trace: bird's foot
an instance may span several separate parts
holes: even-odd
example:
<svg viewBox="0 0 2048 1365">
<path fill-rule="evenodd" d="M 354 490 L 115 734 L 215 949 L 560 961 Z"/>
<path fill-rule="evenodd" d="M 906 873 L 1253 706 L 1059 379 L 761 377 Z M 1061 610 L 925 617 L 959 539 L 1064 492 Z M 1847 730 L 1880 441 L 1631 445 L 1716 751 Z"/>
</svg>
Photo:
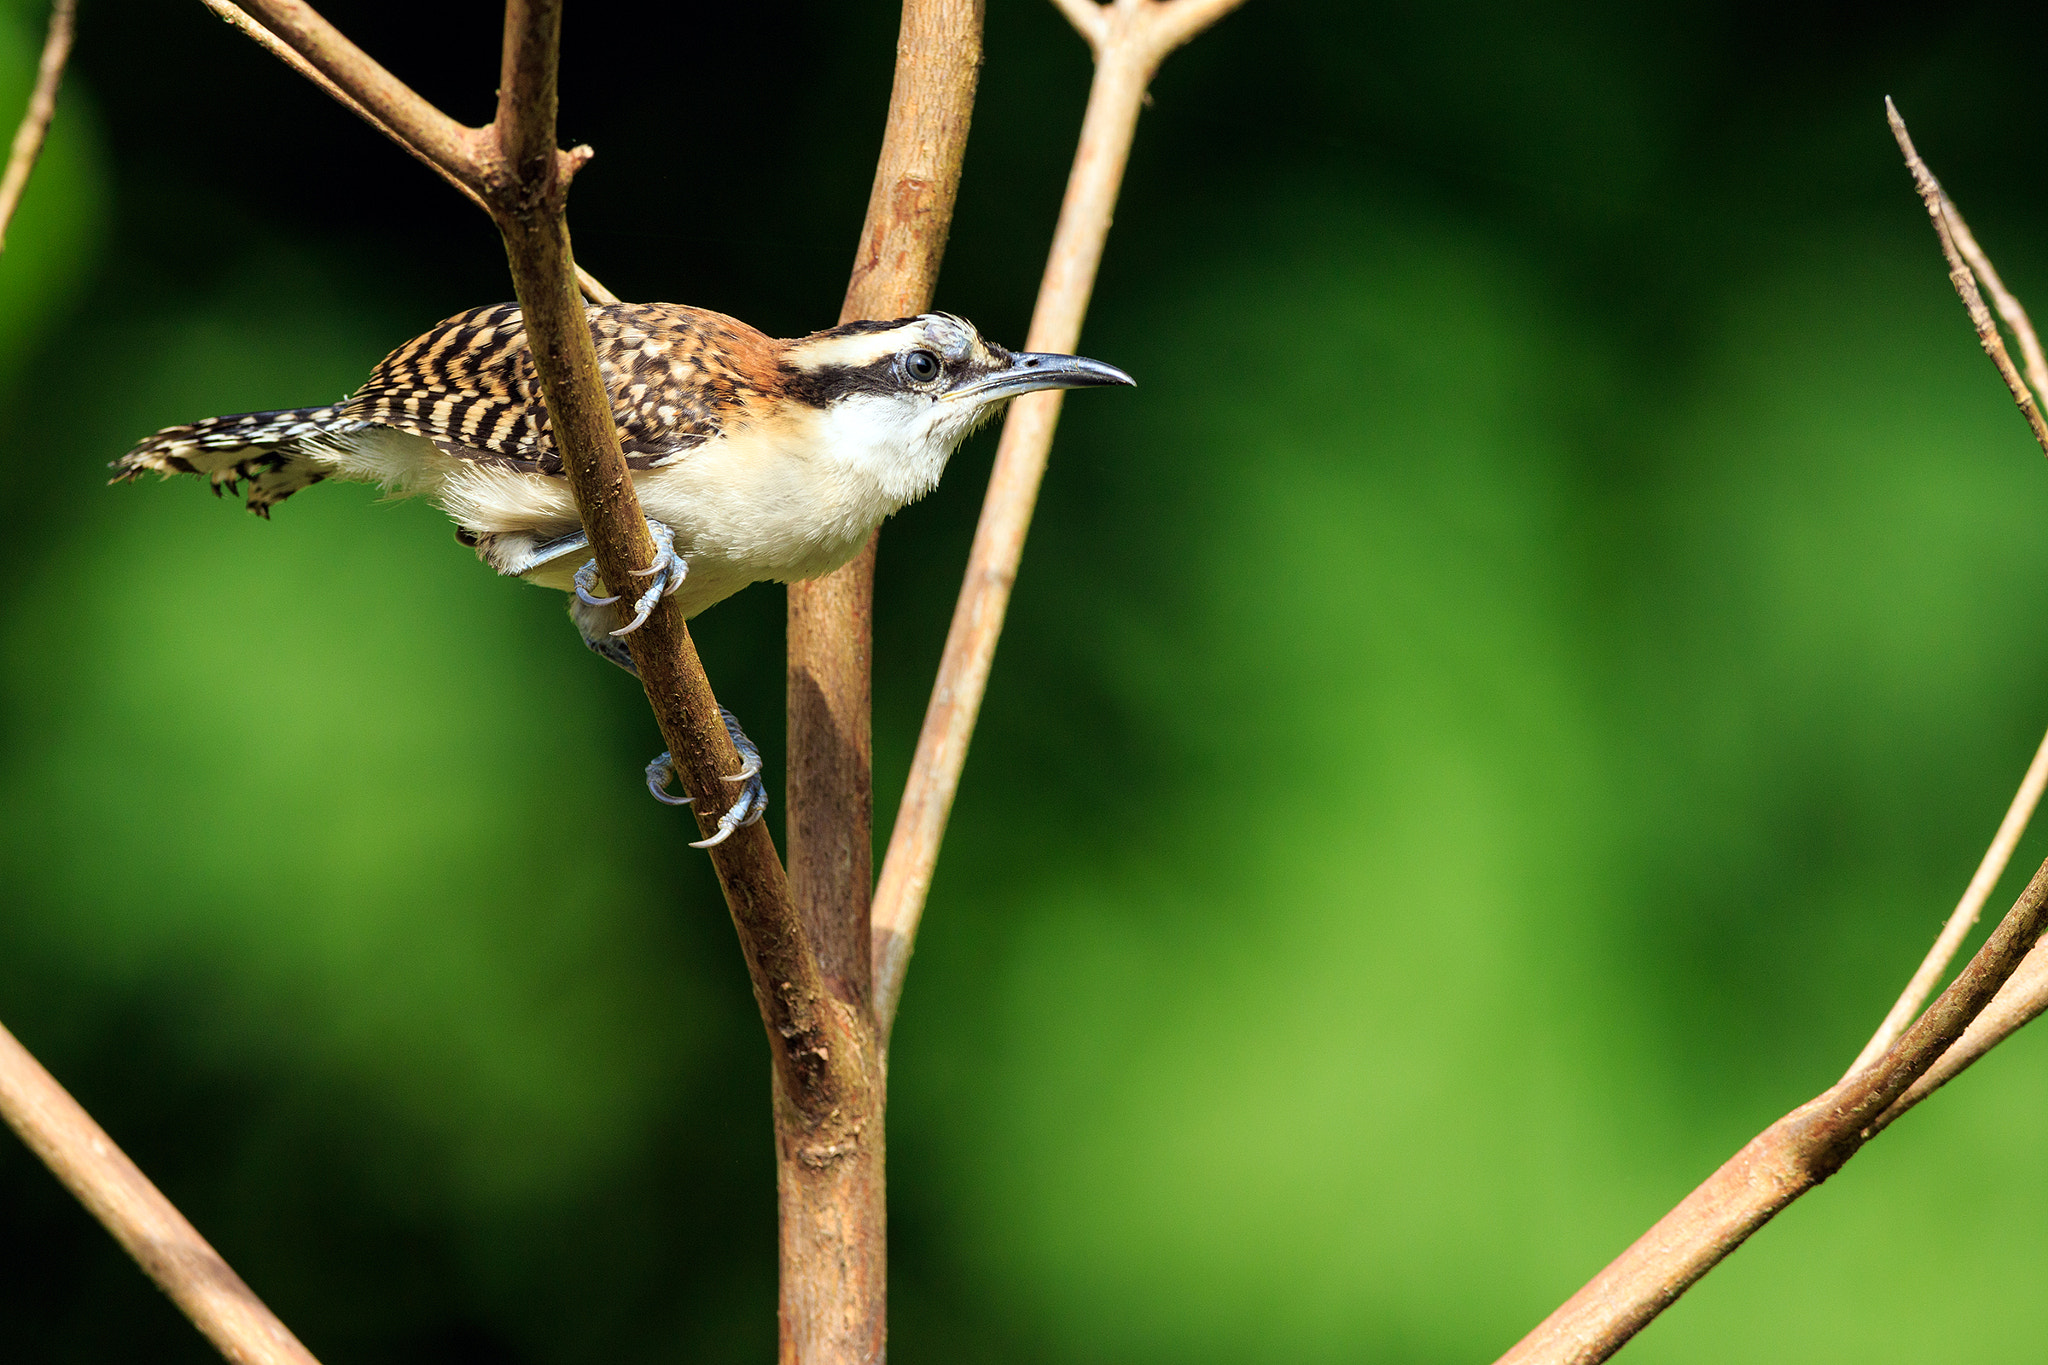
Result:
<svg viewBox="0 0 2048 1365">
<path fill-rule="evenodd" d="M 741 785 L 741 791 L 732 805 L 720 816 L 716 833 L 705 839 L 692 842 L 691 847 L 707 848 L 724 842 L 735 830 L 758 822 L 764 816 L 768 803 L 768 795 L 761 777 L 762 763 L 758 749 L 746 734 L 733 714 L 721 706 L 720 715 L 742 760 L 741 771 L 722 780 Z M 646 766 L 646 780 L 650 794 L 663 803 L 676 806 L 693 804 L 693 797 L 672 795 L 667 789 L 675 773 L 670 753 L 665 750 Z"/>
<path fill-rule="evenodd" d="M 662 597 L 674 593 L 687 578 L 687 564 L 675 553 L 674 534 L 668 525 L 649 517 L 645 523 L 656 547 L 655 560 L 647 568 L 631 571 L 635 577 L 646 577 L 652 580 L 634 602 L 634 617 L 624 626 L 609 633 L 614 636 L 623 636 L 642 627 Z M 578 570 L 574 579 L 577 598 L 588 605 L 600 608 L 621 601 L 620 595 L 598 596 L 594 591 L 598 582 L 597 562 L 593 558 Z"/>
</svg>

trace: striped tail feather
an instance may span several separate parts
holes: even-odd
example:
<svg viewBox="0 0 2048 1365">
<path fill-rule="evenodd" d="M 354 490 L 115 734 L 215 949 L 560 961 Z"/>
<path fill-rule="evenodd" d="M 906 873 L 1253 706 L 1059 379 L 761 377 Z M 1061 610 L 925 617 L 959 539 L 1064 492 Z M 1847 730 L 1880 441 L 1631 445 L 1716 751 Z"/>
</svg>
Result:
<svg viewBox="0 0 2048 1365">
<path fill-rule="evenodd" d="M 359 429 L 366 423 L 343 416 L 339 405 L 222 416 L 159 430 L 111 466 L 116 472 L 111 482 L 128 482 L 151 470 L 167 476 L 181 472 L 206 476 L 216 497 L 224 491 L 239 493 L 242 482 L 248 483 L 247 509 L 267 518 L 272 505 L 327 476 L 331 467 L 313 454 L 325 438 Z"/>
</svg>

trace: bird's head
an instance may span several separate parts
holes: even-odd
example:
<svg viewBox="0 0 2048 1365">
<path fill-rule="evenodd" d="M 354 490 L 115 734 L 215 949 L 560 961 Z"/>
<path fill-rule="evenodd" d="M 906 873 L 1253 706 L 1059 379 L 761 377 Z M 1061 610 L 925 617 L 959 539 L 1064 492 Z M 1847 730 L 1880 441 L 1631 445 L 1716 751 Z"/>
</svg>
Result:
<svg viewBox="0 0 2048 1365">
<path fill-rule="evenodd" d="M 906 319 L 854 322 L 787 343 L 782 357 L 790 395 L 818 411 L 827 441 L 842 457 L 867 463 L 904 503 L 934 487 L 948 457 L 966 436 L 1020 394 L 1041 390 L 1134 384 L 1134 379 L 1115 367 L 1078 356 L 1010 351 L 982 338 L 972 324 L 951 314 L 932 313 Z"/>
</svg>

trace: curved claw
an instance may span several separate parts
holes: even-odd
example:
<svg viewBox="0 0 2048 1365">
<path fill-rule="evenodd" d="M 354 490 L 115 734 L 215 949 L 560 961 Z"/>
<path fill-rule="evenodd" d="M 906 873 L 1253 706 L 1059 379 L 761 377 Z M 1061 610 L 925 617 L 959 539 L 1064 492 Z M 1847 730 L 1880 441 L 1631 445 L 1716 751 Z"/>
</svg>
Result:
<svg viewBox="0 0 2048 1365">
<path fill-rule="evenodd" d="M 730 807 L 719 816 L 715 833 L 690 845 L 697 848 L 711 848 L 728 840 L 734 831 L 757 823 L 764 817 L 769 801 L 767 789 L 759 777 L 762 767 L 761 754 L 730 711 L 720 707 L 720 716 L 742 761 L 742 771 L 723 780 L 744 785 Z M 693 798 L 670 795 L 667 788 L 676 775 L 671 754 L 665 751 L 646 766 L 647 790 L 658 800 L 670 805 L 690 805 Z"/>
<path fill-rule="evenodd" d="M 592 589 L 596 586 L 598 573 L 596 562 L 594 558 L 578 569 L 574 577 L 576 596 L 585 603 L 592 606 L 606 606 L 620 601 L 620 596 L 599 597 L 593 594 Z"/>
<path fill-rule="evenodd" d="M 694 798 L 687 796 L 674 796 L 666 790 L 675 773 L 669 751 L 664 751 L 646 766 L 646 780 L 649 792 L 658 801 L 673 806 L 688 806 L 694 804 Z"/>
<path fill-rule="evenodd" d="M 757 823 L 764 816 L 767 803 L 765 790 L 756 784 L 743 791 L 732 807 L 720 816 L 716 833 L 703 840 L 691 842 L 691 848 L 710 848 L 726 841 L 735 830 Z"/>
<path fill-rule="evenodd" d="M 634 602 L 635 616 L 624 626 L 610 633 L 614 636 L 622 636 L 640 628 L 645 623 L 660 600 L 676 591 L 687 576 L 687 564 L 674 553 L 674 533 L 662 522 L 649 518 L 646 523 L 657 550 L 654 561 L 647 568 L 629 571 L 636 577 L 652 576 L 654 580 Z"/>
</svg>

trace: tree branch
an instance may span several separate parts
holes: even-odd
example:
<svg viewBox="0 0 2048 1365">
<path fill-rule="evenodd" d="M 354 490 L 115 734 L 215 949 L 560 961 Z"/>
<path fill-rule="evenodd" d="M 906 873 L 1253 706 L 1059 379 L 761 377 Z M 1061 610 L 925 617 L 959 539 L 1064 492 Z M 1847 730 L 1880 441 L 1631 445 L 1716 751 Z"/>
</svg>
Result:
<svg viewBox="0 0 2048 1365">
<path fill-rule="evenodd" d="M 872 809 L 870 693 L 874 540 L 859 557 L 831 575 L 788 587 L 788 768 L 786 810 L 791 882 L 826 971 L 867 1011 L 870 1000 L 869 906 L 872 887 Z M 951 223 L 981 66 L 982 0 L 907 0 L 903 6 L 889 114 L 867 211 L 839 320 L 885 319 L 922 313 L 931 305 Z"/>
<path fill-rule="evenodd" d="M 487 207 L 503 236 L 552 430 L 599 569 L 606 582 L 629 582 L 632 570 L 653 560 L 654 549 L 621 453 L 575 279 L 564 208 L 569 180 L 590 154 L 555 149 L 555 78 L 560 22 L 560 0 L 511 0 L 507 8 L 499 109 L 491 127 L 471 130 L 448 118 L 367 56 L 302 0 L 248 0 L 260 25 L 242 22 L 219 0 L 207 2 L 258 41 L 260 27 L 293 52 L 390 136 L 464 185 Z M 743 947 L 780 1078 L 798 1115 L 822 1124 L 862 1085 L 857 1046 L 842 1040 L 849 1025 L 831 1002 L 765 825 L 743 827 L 710 852 Z M 666 598 L 627 641 L 683 786 L 694 798 L 699 827 L 709 833 L 734 790 L 722 778 L 741 766 L 677 607 Z"/>
<path fill-rule="evenodd" d="M 123 1247 L 153 1281 L 228 1360 L 239 1365 L 317 1365 L 315 1359 L 113 1141 L 4 1026 L 0 1028 L 0 1117 Z"/>
<path fill-rule="evenodd" d="M 58 92 L 73 40 L 76 0 L 54 0 L 37 74 L 25 113 L 18 127 L 4 174 L 0 176 L 0 250 L 4 250 L 5 235 L 43 148 L 55 111 Z"/>
<path fill-rule="evenodd" d="M 1063 398 L 1057 391 L 1023 395 L 1013 402 L 1007 417 L 941 664 L 874 898 L 872 940 L 875 1011 L 885 1042 L 900 1000 L 907 965 L 986 686 Z M 1096 69 L 1083 126 L 1026 344 L 1029 350 L 1070 352 L 1077 344 L 1147 86 L 1165 56 L 1242 0 L 1055 0 L 1096 52 Z"/>
<path fill-rule="evenodd" d="M 395 130 L 396 129 L 242 9 L 227 0 L 201 0 L 210 10 L 275 56 L 431 170 L 481 210 L 491 212 L 481 195 L 449 164 L 445 164 Z M 595 303 L 617 303 L 619 298 L 578 265 L 577 277 L 584 296 Z"/>
<path fill-rule="evenodd" d="M 1499 1360 L 1501 1365 L 1584 1365 L 1605 1360 L 1785 1206 L 1833 1174 L 1896 1115 L 1891 1112 L 1979 1018 L 2037 944 L 2048 921 L 2048 863 L 2043 864 L 2012 909 L 1965 969 L 1925 1014 L 1876 1062 L 1790 1113 L 1750 1142 L 1604 1270 Z"/>
<path fill-rule="evenodd" d="M 871 665 L 875 536 L 853 561 L 821 579 L 789 585 L 787 600 L 788 762 L 785 811 L 792 891 L 831 991 L 859 1024 L 870 1085 L 837 1141 L 823 1145 L 778 1121 L 781 1273 L 780 1322 L 783 1360 L 854 1365 L 882 1359 L 886 1341 L 885 1081 L 871 1001 L 868 915 L 872 884 Z M 887 125 L 840 321 L 909 316 L 929 309 L 949 232 L 981 63 L 983 0 L 904 0 Z"/>
</svg>

